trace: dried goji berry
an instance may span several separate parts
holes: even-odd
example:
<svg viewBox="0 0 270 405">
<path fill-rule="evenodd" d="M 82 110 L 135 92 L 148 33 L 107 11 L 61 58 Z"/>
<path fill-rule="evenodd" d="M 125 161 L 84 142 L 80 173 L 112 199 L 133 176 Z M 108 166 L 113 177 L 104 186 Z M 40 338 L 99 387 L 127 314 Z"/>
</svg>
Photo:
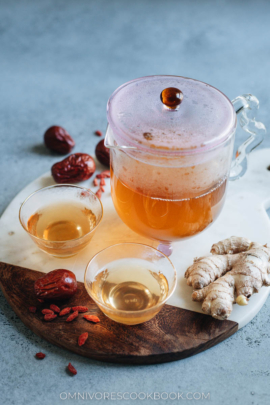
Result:
<svg viewBox="0 0 270 405">
<path fill-rule="evenodd" d="M 72 307 L 72 309 L 74 312 L 77 311 L 80 313 L 87 312 L 88 310 L 89 309 L 85 306 L 74 306 L 76 307 Z"/>
<path fill-rule="evenodd" d="M 39 299 L 37 300 L 41 303 L 44 303 L 44 300 L 43 299 Z"/>
<path fill-rule="evenodd" d="M 96 175 L 96 178 L 99 179 L 106 178 L 110 178 L 110 170 L 106 170 Z"/>
<path fill-rule="evenodd" d="M 105 192 L 104 186 L 103 188 L 101 185 L 99 190 L 101 190 L 101 192 Z"/>
<path fill-rule="evenodd" d="M 47 314 L 44 316 L 44 320 L 47 321 L 51 321 L 57 317 L 57 315 L 53 313 L 54 314 Z"/>
<path fill-rule="evenodd" d="M 54 312 L 50 309 L 44 309 L 40 312 L 43 312 L 41 313 L 45 315 L 48 314 L 54 314 Z"/>
<path fill-rule="evenodd" d="M 50 307 L 51 310 L 57 313 L 60 313 L 60 308 L 57 306 L 53 304 L 51 304 Z"/>
<path fill-rule="evenodd" d="M 88 333 L 86 332 L 82 334 L 81 334 L 78 339 L 78 345 L 80 346 L 84 345 L 86 341 L 88 338 Z"/>
<path fill-rule="evenodd" d="M 95 323 L 100 322 L 100 320 L 97 316 L 91 315 L 84 315 L 84 318 L 88 321 L 94 322 Z"/>
<path fill-rule="evenodd" d="M 59 316 L 63 316 L 69 314 L 71 310 L 71 307 L 66 307 L 68 308 L 65 308 L 60 311 Z"/>
<path fill-rule="evenodd" d="M 102 192 L 101 189 L 97 189 L 99 190 L 95 193 L 95 194 L 100 200 L 102 196 Z"/>
<path fill-rule="evenodd" d="M 105 186 L 106 184 L 106 182 L 104 178 L 101 178 L 100 182 L 100 186 Z"/>
<path fill-rule="evenodd" d="M 66 320 L 66 322 L 70 322 L 74 320 L 78 315 L 78 311 L 76 311 L 72 313 Z"/>
<path fill-rule="evenodd" d="M 95 186 L 98 186 L 98 179 L 95 178 L 93 182 L 94 187 Z"/>
<path fill-rule="evenodd" d="M 100 130 L 96 130 L 95 133 L 95 135 L 100 136 L 102 136 L 103 135 L 101 131 Z"/>
<path fill-rule="evenodd" d="M 31 307 L 30 305 L 29 310 L 31 313 L 35 313 L 36 311 L 36 307 L 32 306 Z"/>
<path fill-rule="evenodd" d="M 35 354 L 37 355 L 35 355 L 37 359 L 43 359 L 47 356 L 43 353 L 41 352 L 37 353 Z"/>
<path fill-rule="evenodd" d="M 68 367 L 69 372 L 74 375 L 78 374 L 77 373 L 77 371 L 71 363 L 69 363 L 67 369 Z"/>
</svg>

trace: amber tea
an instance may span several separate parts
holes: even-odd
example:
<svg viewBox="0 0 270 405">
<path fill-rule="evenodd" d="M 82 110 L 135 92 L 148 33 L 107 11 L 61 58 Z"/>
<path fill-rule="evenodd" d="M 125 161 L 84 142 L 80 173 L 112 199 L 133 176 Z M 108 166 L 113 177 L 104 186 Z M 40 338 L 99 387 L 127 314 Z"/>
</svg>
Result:
<svg viewBox="0 0 270 405">
<path fill-rule="evenodd" d="M 134 312 L 149 309 L 165 299 L 168 293 L 168 283 L 166 278 L 157 268 L 155 264 L 142 259 L 134 258 L 128 258 L 114 261 L 108 264 L 105 269 L 101 270 L 96 277 L 92 285 L 92 290 L 101 302 L 112 310 L 119 311 L 129 311 L 132 313 L 131 318 L 131 323 L 133 323 L 134 317 Z M 140 314 L 140 317 L 149 317 L 148 313 L 144 314 Z M 119 313 L 117 321 L 121 323 L 121 314 Z M 103 311 L 109 316 L 111 315 L 103 308 Z M 140 319 L 141 323 L 148 319 Z M 125 323 L 127 323 L 127 319 L 125 316 Z"/>
<path fill-rule="evenodd" d="M 53 254 L 52 249 L 56 250 L 61 249 L 61 245 L 59 246 L 58 242 L 65 242 L 78 239 L 86 235 L 94 229 L 96 225 L 96 215 L 82 204 L 71 202 L 66 202 L 64 203 L 60 203 L 49 205 L 32 215 L 29 219 L 27 224 L 27 228 L 30 234 L 44 240 L 52 242 L 52 244 L 48 246 L 47 252 Z M 70 255 L 77 253 L 77 251 L 82 249 L 90 240 L 86 239 L 83 244 L 70 249 Z M 52 245 L 54 241 L 56 245 Z"/>
<path fill-rule="evenodd" d="M 45 207 L 44 209 L 34 214 L 29 218 L 27 227 L 29 232 L 34 236 L 51 241 L 65 241 L 79 238 L 90 232 L 96 226 L 96 217 L 91 210 L 86 208 L 82 204 L 68 203 L 60 203 Z"/>
<path fill-rule="evenodd" d="M 193 198 L 186 198 L 182 199 L 167 197 L 165 188 L 163 191 L 162 196 L 158 198 L 151 196 L 151 188 L 148 195 L 144 194 L 139 190 L 126 185 L 121 180 L 117 178 L 112 169 L 111 171 L 112 196 L 116 210 L 123 221 L 134 231 L 147 237 L 161 241 L 172 241 L 192 236 L 202 231 L 210 225 L 218 216 L 224 204 L 227 179 L 224 179 L 206 192 Z"/>
</svg>

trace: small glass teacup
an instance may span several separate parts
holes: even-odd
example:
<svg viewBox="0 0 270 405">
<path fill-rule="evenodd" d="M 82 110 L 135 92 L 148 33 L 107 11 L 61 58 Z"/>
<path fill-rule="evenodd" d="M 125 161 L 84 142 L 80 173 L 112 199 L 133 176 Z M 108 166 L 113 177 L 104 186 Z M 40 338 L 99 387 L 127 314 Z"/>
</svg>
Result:
<svg viewBox="0 0 270 405">
<path fill-rule="evenodd" d="M 73 256 L 86 247 L 92 238 L 98 225 L 99 225 L 103 216 L 103 207 L 101 201 L 93 192 L 88 189 L 74 185 L 65 184 L 55 185 L 40 189 L 29 196 L 20 207 L 19 218 L 22 226 L 39 248 L 47 254 L 60 258 L 64 258 Z"/>
<path fill-rule="evenodd" d="M 99 252 L 91 259 L 86 268 L 84 281 L 87 292 L 106 316 L 119 323 L 130 325 L 140 324 L 149 320 L 155 316 L 161 309 L 165 303 L 173 293 L 176 286 L 176 271 L 171 261 L 163 253 L 152 247 L 146 245 L 135 243 L 121 243 L 109 247 Z"/>
</svg>

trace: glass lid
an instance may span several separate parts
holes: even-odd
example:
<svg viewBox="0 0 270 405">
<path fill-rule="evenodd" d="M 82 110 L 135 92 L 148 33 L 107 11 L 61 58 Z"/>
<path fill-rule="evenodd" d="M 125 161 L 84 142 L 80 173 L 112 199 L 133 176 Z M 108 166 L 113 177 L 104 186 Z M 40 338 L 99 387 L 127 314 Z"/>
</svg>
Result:
<svg viewBox="0 0 270 405">
<path fill-rule="evenodd" d="M 121 86 L 113 93 L 108 102 L 107 109 L 107 115 L 108 121 L 114 133 L 116 142 L 120 146 L 132 147 L 149 153 L 170 152 L 195 153 L 205 149 L 211 149 L 225 140 L 234 132 L 236 125 L 236 116 L 233 106 L 230 101 L 222 92 L 207 84 L 193 79 L 175 76 L 150 76 L 133 80 Z"/>
</svg>

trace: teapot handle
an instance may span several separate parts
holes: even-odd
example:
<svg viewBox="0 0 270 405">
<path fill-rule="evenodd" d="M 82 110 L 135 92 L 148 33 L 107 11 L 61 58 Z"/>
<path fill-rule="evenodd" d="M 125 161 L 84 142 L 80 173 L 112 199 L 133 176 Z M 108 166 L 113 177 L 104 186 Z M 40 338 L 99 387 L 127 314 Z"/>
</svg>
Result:
<svg viewBox="0 0 270 405">
<path fill-rule="evenodd" d="M 255 117 L 259 107 L 259 103 L 258 99 L 254 96 L 250 94 L 245 94 L 232 100 L 232 103 L 238 116 L 240 125 L 242 129 L 250 135 L 245 141 L 241 144 L 236 153 L 236 157 L 232 164 L 230 172 L 229 180 L 236 180 L 243 176 L 247 170 L 248 158 L 249 153 L 259 145 L 260 145 L 264 138 L 265 132 L 266 134 L 266 129 L 263 123 L 256 121 Z"/>
</svg>

